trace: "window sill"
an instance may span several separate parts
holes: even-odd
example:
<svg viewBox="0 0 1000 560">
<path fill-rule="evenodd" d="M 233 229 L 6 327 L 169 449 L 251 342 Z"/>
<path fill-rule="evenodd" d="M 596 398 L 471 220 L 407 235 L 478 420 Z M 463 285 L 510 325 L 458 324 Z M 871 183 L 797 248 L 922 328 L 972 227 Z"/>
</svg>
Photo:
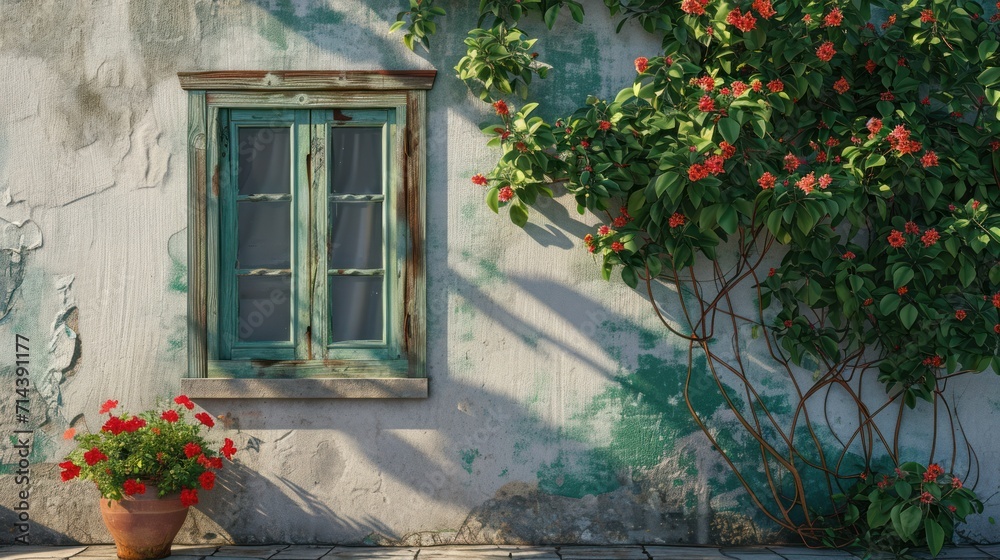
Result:
<svg viewBox="0 0 1000 560">
<path fill-rule="evenodd" d="M 232 379 L 210 378 L 186 378 L 181 380 L 181 387 L 184 394 L 193 399 L 422 399 L 428 397 L 428 378 L 336 378 L 314 379 Z"/>
</svg>

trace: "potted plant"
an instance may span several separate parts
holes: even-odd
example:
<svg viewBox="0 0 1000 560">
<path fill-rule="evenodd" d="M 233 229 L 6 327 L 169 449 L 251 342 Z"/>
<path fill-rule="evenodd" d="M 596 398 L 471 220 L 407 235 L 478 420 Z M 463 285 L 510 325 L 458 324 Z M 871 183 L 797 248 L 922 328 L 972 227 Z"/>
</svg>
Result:
<svg viewBox="0 0 1000 560">
<path fill-rule="evenodd" d="M 113 412 L 118 406 L 118 400 L 107 400 L 98 412 L 109 416 L 97 433 L 77 434 L 72 427 L 63 437 L 76 439 L 78 445 L 60 465 L 63 482 L 79 478 L 93 480 L 102 496 L 100 506 L 103 519 L 115 540 L 119 557 L 125 560 L 161 559 L 170 555 L 171 543 L 187 516 L 188 507 L 198 503 L 198 490 L 210 490 L 214 487 L 217 471 L 223 467 L 222 456 L 230 460 L 237 449 L 228 437 L 217 453 L 200 434 L 214 426 L 214 419 L 206 412 L 195 413 L 196 422 L 187 422 L 187 412 L 194 408 L 194 404 L 186 395 L 180 395 L 166 408 L 149 410 L 136 415 L 125 413 L 116 416 Z"/>
</svg>

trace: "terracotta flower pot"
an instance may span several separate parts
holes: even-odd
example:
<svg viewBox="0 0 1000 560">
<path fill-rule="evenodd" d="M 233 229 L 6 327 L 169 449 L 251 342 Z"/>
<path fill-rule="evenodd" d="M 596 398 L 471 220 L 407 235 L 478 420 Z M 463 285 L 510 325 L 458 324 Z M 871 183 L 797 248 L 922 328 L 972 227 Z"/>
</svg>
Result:
<svg viewBox="0 0 1000 560">
<path fill-rule="evenodd" d="M 168 495 L 163 498 L 157 498 L 157 488 L 148 485 L 145 493 L 126 497 L 118 502 L 100 498 L 100 507 L 103 519 L 116 543 L 118 557 L 124 560 L 141 560 L 165 558 L 171 554 L 171 544 L 186 518 L 189 509 L 182 505 L 179 494 Z"/>
</svg>

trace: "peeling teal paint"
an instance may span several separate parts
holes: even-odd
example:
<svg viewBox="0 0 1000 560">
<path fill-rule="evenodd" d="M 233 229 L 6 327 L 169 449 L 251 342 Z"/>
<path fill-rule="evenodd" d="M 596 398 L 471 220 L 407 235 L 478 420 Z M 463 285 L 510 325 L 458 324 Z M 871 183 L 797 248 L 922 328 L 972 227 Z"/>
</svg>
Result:
<svg viewBox="0 0 1000 560">
<path fill-rule="evenodd" d="M 470 474 L 472 474 L 472 466 L 476 458 L 480 457 L 480 453 L 478 449 L 467 449 L 461 451 L 461 456 L 463 469 Z"/>
</svg>

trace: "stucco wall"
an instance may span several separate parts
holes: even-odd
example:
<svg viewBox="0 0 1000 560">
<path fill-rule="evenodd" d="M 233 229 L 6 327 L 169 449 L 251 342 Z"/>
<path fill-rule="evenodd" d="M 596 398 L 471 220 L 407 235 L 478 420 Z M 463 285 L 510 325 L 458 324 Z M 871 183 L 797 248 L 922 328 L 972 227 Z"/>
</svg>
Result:
<svg viewBox="0 0 1000 560">
<path fill-rule="evenodd" d="M 523 231 L 490 213 L 469 176 L 488 170 L 496 154 L 486 147 L 478 125 L 490 115 L 452 74 L 474 11 L 453 1 L 430 53 L 411 53 L 387 30 L 402 5 L 395 0 L 32 1 L 0 0 L 0 346 L 0 430 L 0 543 L 16 539 L 21 490 L 30 490 L 31 543 L 106 542 L 110 539 L 96 515 L 96 491 L 86 483 L 61 484 L 56 465 L 71 446 L 60 437 L 69 425 L 95 427 L 97 406 L 113 397 L 134 411 L 177 393 L 186 365 L 186 94 L 179 88 L 175 72 L 225 69 L 438 69 L 438 79 L 428 98 L 428 320 L 430 399 L 415 401 L 203 401 L 198 404 L 223 419 L 241 451 L 215 491 L 205 494 L 182 532 L 181 541 L 392 543 L 473 542 L 748 542 L 775 538 L 769 526 L 754 524 L 755 514 L 733 477 L 690 419 L 680 393 L 687 365 L 683 347 L 659 326 L 642 294 L 603 280 L 579 241 L 597 220 L 553 202 L 543 205 Z M 590 92 L 609 97 L 632 80 L 631 60 L 657 51 L 658 40 L 629 25 L 617 36 L 601 2 L 590 2 L 585 26 L 563 17 L 537 50 L 556 69 L 534 89 L 549 115 L 572 111 Z M 990 498 L 1000 482 L 993 434 L 1000 422 L 997 380 L 988 374 L 961 380 L 953 390 L 982 467 L 978 489 Z M 24 424 L 15 415 L 14 336 L 30 338 L 30 415 Z M 30 487 L 18 483 L 17 428 L 31 433 Z M 727 419 L 716 387 L 705 384 L 697 407 L 725 428 Z M 998 510 L 992 498 L 967 533 L 973 539 L 992 541 L 998 534 L 985 518 Z M 785 388 L 776 381 L 770 397 L 780 403 Z M 737 457 L 750 466 L 758 460 L 749 449 Z M 919 455 L 922 435 L 911 442 Z"/>
</svg>

